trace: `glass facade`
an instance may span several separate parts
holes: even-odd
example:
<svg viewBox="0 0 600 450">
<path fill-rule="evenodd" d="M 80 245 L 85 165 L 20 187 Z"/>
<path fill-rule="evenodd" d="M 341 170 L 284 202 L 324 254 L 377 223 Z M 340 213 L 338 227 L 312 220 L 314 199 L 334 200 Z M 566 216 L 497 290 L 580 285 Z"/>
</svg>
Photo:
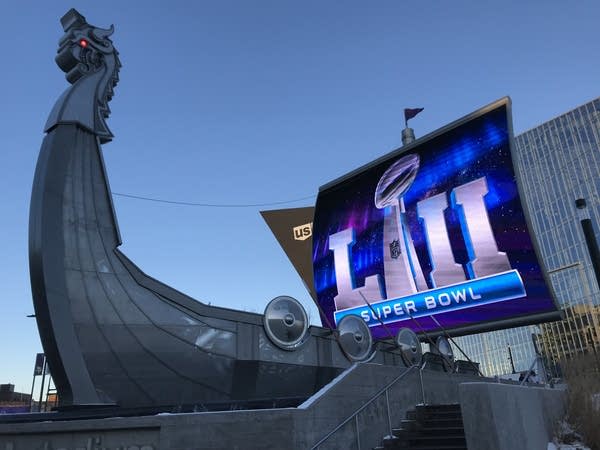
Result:
<svg viewBox="0 0 600 450">
<path fill-rule="evenodd" d="M 522 194 L 529 210 L 533 231 L 559 305 L 566 317 L 561 321 L 503 330 L 456 338 L 456 342 L 472 360 L 480 362 L 483 374 L 490 376 L 512 373 L 511 358 L 517 372 L 529 369 L 535 358 L 537 348 L 544 359 L 549 376 L 560 376 L 558 361 L 574 354 L 600 351 L 600 294 L 581 225 L 580 219 L 590 217 L 594 226 L 596 240 L 600 238 L 600 97 L 586 104 L 515 137 L 516 170 L 520 174 Z M 586 210 L 577 210 L 574 201 L 583 197 L 587 204 Z M 460 352 L 454 352 L 460 358 Z"/>
</svg>

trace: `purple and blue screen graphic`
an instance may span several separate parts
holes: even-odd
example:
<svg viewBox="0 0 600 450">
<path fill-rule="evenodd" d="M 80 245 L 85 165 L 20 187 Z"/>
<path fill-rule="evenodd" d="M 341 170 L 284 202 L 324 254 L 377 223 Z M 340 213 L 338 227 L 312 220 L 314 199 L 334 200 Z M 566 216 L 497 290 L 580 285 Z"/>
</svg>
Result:
<svg viewBox="0 0 600 450">
<path fill-rule="evenodd" d="M 316 294 L 322 310 L 330 324 L 337 324 L 345 315 L 354 314 L 363 318 L 376 338 L 387 338 L 401 327 L 408 327 L 419 333 L 441 329 L 451 330 L 480 325 L 486 330 L 490 323 L 554 312 L 556 307 L 545 281 L 529 232 L 519 196 L 511 156 L 507 99 L 489 111 L 479 114 L 403 152 L 395 152 L 384 160 L 322 190 L 317 199 L 313 229 L 313 264 Z"/>
</svg>

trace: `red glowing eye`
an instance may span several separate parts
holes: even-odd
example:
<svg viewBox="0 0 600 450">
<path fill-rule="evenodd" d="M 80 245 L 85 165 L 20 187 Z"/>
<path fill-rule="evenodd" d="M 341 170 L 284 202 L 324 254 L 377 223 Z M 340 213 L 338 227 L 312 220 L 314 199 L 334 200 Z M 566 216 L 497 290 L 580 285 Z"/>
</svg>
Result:
<svg viewBox="0 0 600 450">
<path fill-rule="evenodd" d="M 84 48 L 86 48 L 88 44 L 88 43 L 85 39 L 81 39 L 79 42 L 80 46 Z"/>
</svg>

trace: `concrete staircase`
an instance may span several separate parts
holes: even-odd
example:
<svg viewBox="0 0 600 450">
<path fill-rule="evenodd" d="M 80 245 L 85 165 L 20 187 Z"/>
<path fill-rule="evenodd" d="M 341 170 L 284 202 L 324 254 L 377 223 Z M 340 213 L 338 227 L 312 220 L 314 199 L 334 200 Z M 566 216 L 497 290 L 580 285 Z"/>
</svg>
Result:
<svg viewBox="0 0 600 450">
<path fill-rule="evenodd" d="M 397 449 L 408 450 L 465 450 L 467 449 L 460 404 L 443 404 L 439 405 L 419 405 L 413 410 L 406 411 L 406 420 L 402 420 L 400 428 L 394 429 L 392 436 L 387 436 L 383 441 L 383 445 L 374 450 L 393 450 Z"/>
</svg>

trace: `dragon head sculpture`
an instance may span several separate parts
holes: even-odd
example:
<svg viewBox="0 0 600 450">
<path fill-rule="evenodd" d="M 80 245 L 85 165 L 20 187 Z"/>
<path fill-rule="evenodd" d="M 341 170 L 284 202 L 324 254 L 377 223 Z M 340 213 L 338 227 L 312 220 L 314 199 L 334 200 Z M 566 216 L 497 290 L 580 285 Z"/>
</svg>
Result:
<svg viewBox="0 0 600 450">
<path fill-rule="evenodd" d="M 66 74 L 66 79 L 71 85 L 59 99 L 53 108 L 45 128 L 47 132 L 61 123 L 75 123 L 97 135 L 101 142 L 109 142 L 113 136 L 108 127 L 105 120 L 110 114 L 108 103 L 113 97 L 115 87 L 118 81 L 118 75 L 121 65 L 118 57 L 118 53 L 109 37 L 115 32 L 113 25 L 108 29 L 97 28 L 87 23 L 85 17 L 72 8 L 60 20 L 65 32 L 64 36 L 60 39 L 58 53 L 55 59 L 57 64 Z"/>
</svg>

